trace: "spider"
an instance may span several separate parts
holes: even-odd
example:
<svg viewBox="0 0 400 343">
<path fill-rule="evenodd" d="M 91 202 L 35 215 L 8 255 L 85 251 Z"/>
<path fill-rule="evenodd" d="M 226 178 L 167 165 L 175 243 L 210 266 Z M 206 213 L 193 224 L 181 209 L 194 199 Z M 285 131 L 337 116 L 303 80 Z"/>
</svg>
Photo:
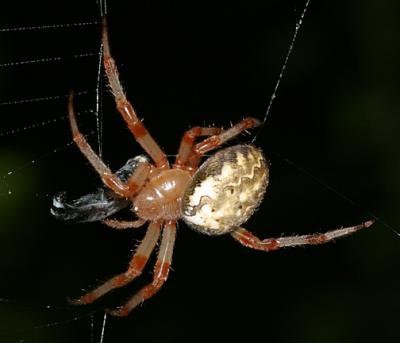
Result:
<svg viewBox="0 0 400 343">
<path fill-rule="evenodd" d="M 175 161 L 171 166 L 165 154 L 144 126 L 126 97 L 120 82 L 116 65 L 110 51 L 106 18 L 102 20 L 102 35 L 104 67 L 111 91 L 116 102 L 116 106 L 136 140 L 149 156 L 138 156 L 130 160 L 114 174 L 93 150 L 79 130 L 74 112 L 72 92 L 69 98 L 68 105 L 69 118 L 74 142 L 100 176 L 104 186 L 95 193 L 86 195 L 70 203 L 67 202 L 64 193 L 54 196 L 52 212 L 58 219 L 82 222 L 102 220 L 105 225 L 115 229 L 137 228 L 149 222 L 147 232 L 134 254 L 126 271 L 113 277 L 104 283 L 80 297 L 70 301 L 74 304 L 89 304 L 112 290 L 126 285 L 140 275 L 161 236 L 161 241 L 154 270 L 153 281 L 141 289 L 124 305 L 109 312 L 116 316 L 125 316 L 140 303 L 156 294 L 168 278 L 176 234 L 176 222 L 182 218 L 190 227 L 202 233 L 213 235 L 230 234 L 233 238 L 246 247 L 263 251 L 271 251 L 286 247 L 320 244 L 348 235 L 373 224 L 372 219 L 359 225 L 336 229 L 319 234 L 260 239 L 241 226 L 246 222 L 258 207 L 264 196 L 269 180 L 269 171 L 268 164 L 261 150 L 250 144 L 242 144 L 221 149 L 200 165 L 201 159 L 205 154 L 218 148 L 226 142 L 249 129 L 259 126 L 260 122 L 253 118 L 246 118 L 226 130 L 215 127 L 193 127 L 183 134 Z M 138 218 L 132 221 L 119 221 L 107 218 L 128 205 Z M 196 143 L 201 136 L 206 138 Z"/>
</svg>

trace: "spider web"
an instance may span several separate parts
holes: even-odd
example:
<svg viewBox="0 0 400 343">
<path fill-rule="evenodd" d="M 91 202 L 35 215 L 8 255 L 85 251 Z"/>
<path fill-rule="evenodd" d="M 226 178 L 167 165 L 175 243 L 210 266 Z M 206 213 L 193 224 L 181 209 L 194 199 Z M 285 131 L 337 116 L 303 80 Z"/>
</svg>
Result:
<svg viewBox="0 0 400 343">
<path fill-rule="evenodd" d="M 57 191 L 66 190 L 79 196 L 98 186 L 98 178 L 73 146 L 66 117 L 66 95 L 71 87 L 78 93 L 76 104 L 82 130 L 114 170 L 140 151 L 117 118 L 113 104 L 99 76 L 99 10 L 96 3 L 84 4 L 72 1 L 55 4 L 39 1 L 19 9 L 9 3 L 2 9 L 1 54 L 0 110 L 2 114 L 1 137 L 1 249 L 5 257 L 1 267 L 4 282 L 1 288 L 0 341 L 5 342 L 117 342 L 131 339 L 151 341 L 209 341 L 240 337 L 254 340 L 268 336 L 270 340 L 308 342 L 316 337 L 323 339 L 327 333 L 339 339 L 341 330 L 354 339 L 372 340 L 378 332 L 387 332 L 386 341 L 396 340 L 390 325 L 398 310 L 396 266 L 387 263 L 398 260 L 398 245 L 378 231 L 345 243 L 307 252 L 308 258 L 301 252 L 265 256 L 242 250 L 227 239 L 212 239 L 179 230 L 178 243 L 171 280 L 159 295 L 126 319 L 117 320 L 104 317 L 103 308 L 118 305 L 151 277 L 147 273 L 131 287 L 116 292 L 92 307 L 77 308 L 66 305 L 65 297 L 80 295 L 80 286 L 89 289 L 124 268 L 130 250 L 142 233 L 117 233 L 104 230 L 97 225 L 65 226 L 55 222 L 48 214 L 51 198 Z M 245 114 L 263 117 L 293 34 L 305 5 L 305 1 L 269 2 L 254 1 L 249 5 L 167 3 L 135 4 L 132 10 L 116 2 L 110 5 L 111 45 L 130 99 L 155 137 L 169 153 L 173 154 L 183 131 L 190 125 L 222 125 L 240 120 Z M 313 3 L 297 43 L 266 124 L 261 130 L 240 140 L 254 141 L 269 154 L 274 151 L 299 163 L 359 203 L 368 204 L 394 223 L 398 218 L 391 209 L 399 192 L 394 176 L 399 169 L 395 160 L 381 172 L 381 183 L 371 181 L 379 165 L 387 163 L 395 152 L 388 147 L 399 122 L 389 107 L 378 121 L 367 105 L 360 106 L 361 95 L 354 92 L 348 84 L 356 63 L 346 28 L 338 23 L 347 13 L 353 22 L 355 12 L 344 3 L 329 9 L 318 3 Z M 256 218 L 247 225 L 262 236 L 301 233 L 365 220 L 365 212 L 359 213 L 301 176 L 297 169 L 287 168 L 283 159 L 271 154 L 272 174 L 270 193 L 260 211 L 270 217 L 269 222 Z M 375 329 L 359 328 L 367 298 L 369 320 L 375 319 Z M 375 92 L 376 103 L 390 103 L 390 92 L 382 99 Z M 378 75 L 386 75 L 380 60 Z M 337 52 L 333 59 L 328 58 L 331 51 Z M 337 49 L 327 49 L 333 43 Z M 249 293 L 257 297 L 252 302 Z M 344 46 L 345 52 L 335 51 Z M 379 261 L 374 260 L 378 249 Z M 235 325 L 239 317 L 242 325 Z"/>
</svg>

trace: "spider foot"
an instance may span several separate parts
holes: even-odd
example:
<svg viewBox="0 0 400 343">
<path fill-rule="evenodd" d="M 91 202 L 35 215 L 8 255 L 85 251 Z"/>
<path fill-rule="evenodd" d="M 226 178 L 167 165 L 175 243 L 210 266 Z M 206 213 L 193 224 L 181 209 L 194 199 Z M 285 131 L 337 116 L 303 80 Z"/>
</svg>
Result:
<svg viewBox="0 0 400 343">
<path fill-rule="evenodd" d="M 95 299 L 90 293 L 79 298 L 74 299 L 70 298 L 67 298 L 68 303 L 72 305 L 84 305 L 92 303 Z"/>
<path fill-rule="evenodd" d="M 123 305 L 111 310 L 107 309 L 106 312 L 111 315 L 114 316 L 120 317 L 124 317 L 130 314 L 130 312 L 152 295 L 155 293 L 149 294 L 149 296 L 148 297 L 144 297 L 141 293 L 144 291 L 142 290 L 143 291 L 139 291 L 139 293 L 133 296 L 127 303 L 123 304 Z"/>
<path fill-rule="evenodd" d="M 367 228 L 374 224 L 376 222 L 374 221 L 376 220 L 373 219 L 369 220 L 365 222 L 362 224 L 361 223 L 362 227 Z"/>
<path fill-rule="evenodd" d="M 107 314 L 118 317 L 124 317 L 128 315 L 131 312 L 130 309 L 125 308 L 125 306 L 122 306 L 115 309 L 107 309 L 105 310 Z"/>
</svg>

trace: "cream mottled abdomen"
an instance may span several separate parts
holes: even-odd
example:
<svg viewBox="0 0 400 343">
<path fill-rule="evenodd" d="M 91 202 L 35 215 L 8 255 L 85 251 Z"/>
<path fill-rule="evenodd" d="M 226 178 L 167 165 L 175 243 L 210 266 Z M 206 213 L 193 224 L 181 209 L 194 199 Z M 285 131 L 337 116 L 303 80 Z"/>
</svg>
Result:
<svg viewBox="0 0 400 343">
<path fill-rule="evenodd" d="M 237 145 L 219 151 L 203 163 L 194 176 L 191 184 L 187 189 L 182 200 L 182 208 L 183 218 L 188 225 L 201 232 L 213 235 L 223 234 L 232 231 L 249 219 L 263 199 L 268 182 L 269 172 L 267 163 L 261 150 L 252 145 Z"/>
</svg>

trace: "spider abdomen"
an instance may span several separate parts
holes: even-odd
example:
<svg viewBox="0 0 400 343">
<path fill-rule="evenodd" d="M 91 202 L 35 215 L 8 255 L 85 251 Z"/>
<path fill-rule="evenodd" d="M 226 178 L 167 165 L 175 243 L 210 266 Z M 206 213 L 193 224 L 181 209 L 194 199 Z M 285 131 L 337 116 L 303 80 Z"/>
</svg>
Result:
<svg viewBox="0 0 400 343">
<path fill-rule="evenodd" d="M 146 185 L 139 193 L 133 201 L 134 205 L 134 209 L 139 218 L 155 221 L 156 220 L 175 220 L 181 217 L 181 200 L 185 190 L 191 179 L 190 173 L 186 171 L 178 169 L 169 169 L 162 172 L 150 179 Z"/>
<path fill-rule="evenodd" d="M 239 145 L 223 149 L 205 161 L 193 177 L 193 181 L 184 194 L 182 201 L 183 220 L 195 229 L 207 234 L 214 235 L 223 234 L 232 231 L 249 219 L 261 202 L 268 184 L 269 172 L 267 163 L 261 150 L 252 145 Z"/>
</svg>

